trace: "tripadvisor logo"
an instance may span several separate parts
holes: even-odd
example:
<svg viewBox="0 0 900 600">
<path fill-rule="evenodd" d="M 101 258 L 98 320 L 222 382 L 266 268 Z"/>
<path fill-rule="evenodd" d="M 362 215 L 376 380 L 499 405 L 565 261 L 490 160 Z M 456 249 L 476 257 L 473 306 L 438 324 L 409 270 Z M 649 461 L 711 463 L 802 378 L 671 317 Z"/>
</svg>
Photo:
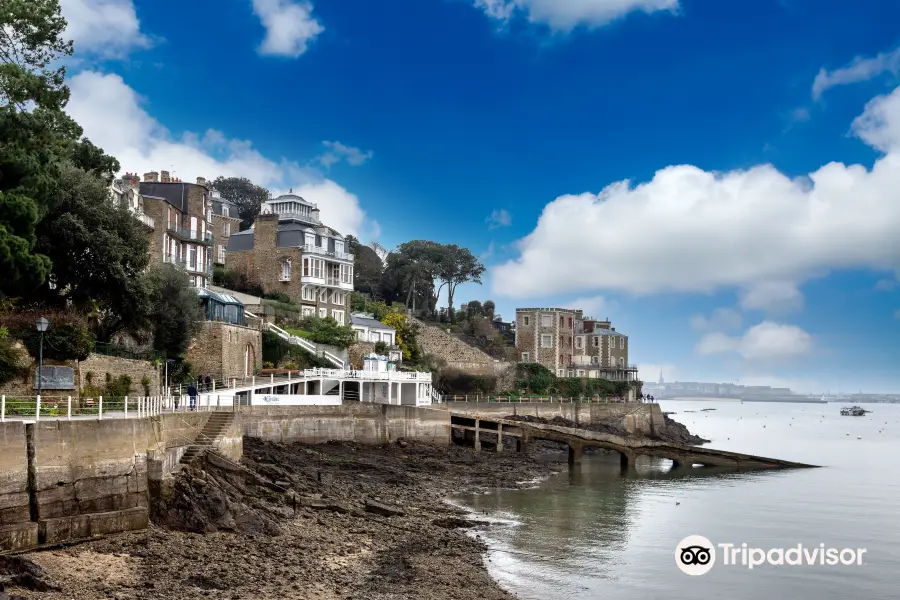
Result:
<svg viewBox="0 0 900 600">
<path fill-rule="evenodd" d="M 826 547 L 823 542 L 817 546 L 806 546 L 800 544 L 787 548 L 771 548 L 767 549 L 751 547 L 746 544 L 720 543 L 716 545 L 703 536 L 693 535 L 685 538 L 676 546 L 675 553 L 676 564 L 681 571 L 692 576 L 697 576 L 707 574 L 717 562 L 717 555 L 722 566 L 741 566 L 750 569 L 763 565 L 782 566 L 802 566 L 809 565 L 832 566 L 841 565 L 845 566 L 862 565 L 866 548 L 842 548 Z"/>
</svg>

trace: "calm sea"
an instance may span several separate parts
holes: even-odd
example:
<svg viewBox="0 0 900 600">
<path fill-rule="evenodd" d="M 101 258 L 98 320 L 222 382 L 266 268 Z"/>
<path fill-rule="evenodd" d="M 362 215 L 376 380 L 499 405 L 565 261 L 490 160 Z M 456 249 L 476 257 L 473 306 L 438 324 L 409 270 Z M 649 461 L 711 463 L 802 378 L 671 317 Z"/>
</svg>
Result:
<svg viewBox="0 0 900 600">
<path fill-rule="evenodd" d="M 503 586 L 525 600 L 612 598 L 616 600 L 780 599 L 897 599 L 900 587 L 900 405 L 866 405 L 874 412 L 864 417 L 840 417 L 840 404 L 794 404 L 668 401 L 661 406 L 694 432 L 712 440 L 711 447 L 822 465 L 820 469 L 748 473 L 721 473 L 692 468 L 686 475 L 668 474 L 668 460 L 639 458 L 636 473 L 621 475 L 617 456 L 587 456 L 577 472 L 561 472 L 533 489 L 497 492 L 460 499 L 462 503 L 479 512 L 485 511 L 499 523 L 487 532 L 489 570 Z M 862 566 L 765 566 L 753 568 L 721 565 L 721 550 L 715 566 L 705 576 L 686 576 L 675 565 L 675 547 L 688 535 L 702 535 L 714 542 L 765 548 L 813 547 L 866 548 Z"/>
</svg>

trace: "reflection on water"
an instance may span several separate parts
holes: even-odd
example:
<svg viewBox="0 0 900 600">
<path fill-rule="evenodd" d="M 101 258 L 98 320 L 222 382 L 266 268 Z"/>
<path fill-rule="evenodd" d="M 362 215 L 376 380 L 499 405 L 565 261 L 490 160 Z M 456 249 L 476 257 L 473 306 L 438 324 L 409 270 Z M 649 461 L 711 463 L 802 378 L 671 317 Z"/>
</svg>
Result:
<svg viewBox="0 0 900 600">
<path fill-rule="evenodd" d="M 880 421 L 877 426 L 885 431 L 870 442 L 849 437 L 847 428 L 866 428 L 865 421 L 850 423 L 829 417 L 820 406 L 812 410 L 793 407 L 704 404 L 720 410 L 702 415 L 690 426 L 705 437 L 726 439 L 712 446 L 828 465 L 825 469 L 743 472 L 718 468 L 672 468 L 669 460 L 640 457 L 635 472 L 621 473 L 618 455 L 587 454 L 580 468 L 554 476 L 535 489 L 496 492 L 463 498 L 465 506 L 508 521 L 482 533 L 491 548 L 488 557 L 492 574 L 522 599 L 673 598 L 695 600 L 699 597 L 768 598 L 889 598 L 900 556 L 895 544 L 900 538 L 900 522 L 894 509 L 900 496 L 900 472 L 893 457 L 900 448 L 900 422 L 889 431 Z M 863 567 L 810 567 L 745 569 L 719 566 L 703 577 L 690 578 L 676 569 L 673 552 L 678 541 L 690 534 L 704 535 L 717 543 L 746 543 L 767 548 L 805 544 L 869 548 Z M 882 421 L 900 420 L 900 407 L 886 407 L 877 411 Z"/>
</svg>

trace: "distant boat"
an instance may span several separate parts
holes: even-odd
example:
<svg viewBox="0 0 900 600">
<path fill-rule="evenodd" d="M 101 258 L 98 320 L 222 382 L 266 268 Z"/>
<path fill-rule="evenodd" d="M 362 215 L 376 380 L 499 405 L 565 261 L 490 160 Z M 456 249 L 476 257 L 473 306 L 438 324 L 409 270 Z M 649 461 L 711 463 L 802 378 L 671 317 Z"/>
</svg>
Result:
<svg viewBox="0 0 900 600">
<path fill-rule="evenodd" d="M 864 416 L 868 411 L 858 406 L 853 406 L 849 407 L 845 407 L 841 409 L 840 414 L 843 416 Z"/>
</svg>

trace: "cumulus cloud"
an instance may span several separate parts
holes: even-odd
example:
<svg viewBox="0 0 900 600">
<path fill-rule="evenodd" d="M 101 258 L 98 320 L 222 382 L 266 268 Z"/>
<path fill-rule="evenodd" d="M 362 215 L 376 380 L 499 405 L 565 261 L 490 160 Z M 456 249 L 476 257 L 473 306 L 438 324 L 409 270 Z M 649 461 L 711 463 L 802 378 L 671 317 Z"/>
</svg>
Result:
<svg viewBox="0 0 900 600">
<path fill-rule="evenodd" d="M 822 68 L 814 79 L 812 90 L 813 99 L 819 100 L 825 91 L 833 87 L 867 81 L 885 73 L 890 73 L 897 77 L 900 72 L 900 48 L 891 51 L 881 53 L 873 57 L 857 57 L 847 66 L 831 71 Z"/>
<path fill-rule="evenodd" d="M 698 331 L 726 331 L 741 328 L 742 320 L 741 314 L 737 310 L 730 308 L 715 308 L 709 317 L 701 314 L 697 314 L 691 317 L 690 322 L 692 328 Z"/>
<path fill-rule="evenodd" d="M 319 204 L 324 222 L 345 234 L 359 234 L 366 218 L 357 197 L 333 181 L 323 178 L 321 174 L 284 159 L 277 161 L 266 157 L 253 147 L 251 142 L 227 138 L 221 131 L 209 130 L 202 134 L 190 132 L 177 136 L 147 113 L 138 94 L 117 75 L 84 70 L 70 79 L 71 99 L 66 110 L 84 129 L 86 137 L 120 161 L 122 169 L 140 174 L 152 170 L 169 170 L 186 182 L 200 176 L 210 179 L 219 175 L 245 177 L 272 190 L 286 190 L 291 187 L 309 201 Z"/>
<path fill-rule="evenodd" d="M 365 163 L 373 157 L 373 151 L 363 151 L 356 147 L 345 145 L 338 141 L 323 141 L 322 144 L 326 147 L 326 151 L 316 159 L 327 168 L 332 166 L 343 160 L 353 166 L 359 166 Z"/>
<path fill-rule="evenodd" d="M 530 22 L 549 26 L 552 30 L 567 32 L 579 26 L 600 27 L 607 24 L 632 12 L 641 11 L 648 13 L 659 11 L 676 11 L 679 6 L 679 0 L 475 0 L 474 6 L 483 11 L 488 17 L 505 22 L 521 12 Z"/>
<path fill-rule="evenodd" d="M 795 283 L 787 281 L 764 281 L 752 285 L 741 292 L 740 303 L 742 308 L 746 310 L 760 310 L 772 314 L 778 314 L 790 312 L 801 309 L 804 302 L 803 296 Z"/>
<path fill-rule="evenodd" d="M 853 124 L 853 131 L 865 142 L 885 153 L 869 168 L 832 162 L 802 178 L 791 178 L 769 165 L 725 172 L 709 172 L 690 165 L 669 166 L 658 171 L 649 182 L 634 185 L 628 180 L 610 184 L 598 194 L 563 195 L 545 206 L 532 233 L 514 243 L 520 255 L 496 267 L 491 277 L 494 295 L 518 298 L 573 292 L 618 290 L 639 294 L 666 292 L 708 292 L 723 288 L 741 290 L 745 307 L 765 308 L 767 294 L 778 292 L 781 301 L 798 301 L 798 284 L 834 269 L 900 269 L 900 206 L 895 197 L 900 184 L 900 87 L 891 93 L 872 100 Z M 635 237 L 635 226 L 646 234 Z"/>
<path fill-rule="evenodd" d="M 312 14 L 313 6 L 310 2 L 286 0 L 253 0 L 253 9 L 267 32 L 259 50 L 260 54 L 296 58 L 306 52 L 310 43 L 326 29 Z"/>
<path fill-rule="evenodd" d="M 607 313 L 611 313 L 616 311 L 616 307 L 615 303 L 610 301 L 602 296 L 594 296 L 590 297 L 584 297 L 578 298 L 567 304 L 570 308 L 583 310 L 584 317 L 592 317 L 596 319 L 604 319 L 608 316 Z"/>
<path fill-rule="evenodd" d="M 704 335 L 695 347 L 695 353 L 704 356 L 718 354 L 736 353 L 744 359 L 751 361 L 778 361 L 806 355 L 811 351 L 813 343 L 812 336 L 799 327 L 767 321 L 763 321 L 749 329 L 741 336 L 729 336 L 721 332 L 712 332 Z"/>
<path fill-rule="evenodd" d="M 120 58 L 126 55 L 130 50 L 148 47 L 151 43 L 149 38 L 140 31 L 140 23 L 132 0 L 60 0 L 61 12 L 68 22 L 64 36 L 74 41 L 76 54 L 95 54 L 107 58 Z"/>
<path fill-rule="evenodd" d="M 494 209 L 485 221 L 488 225 L 490 230 L 510 226 L 511 224 L 511 215 L 506 209 Z"/>
</svg>

